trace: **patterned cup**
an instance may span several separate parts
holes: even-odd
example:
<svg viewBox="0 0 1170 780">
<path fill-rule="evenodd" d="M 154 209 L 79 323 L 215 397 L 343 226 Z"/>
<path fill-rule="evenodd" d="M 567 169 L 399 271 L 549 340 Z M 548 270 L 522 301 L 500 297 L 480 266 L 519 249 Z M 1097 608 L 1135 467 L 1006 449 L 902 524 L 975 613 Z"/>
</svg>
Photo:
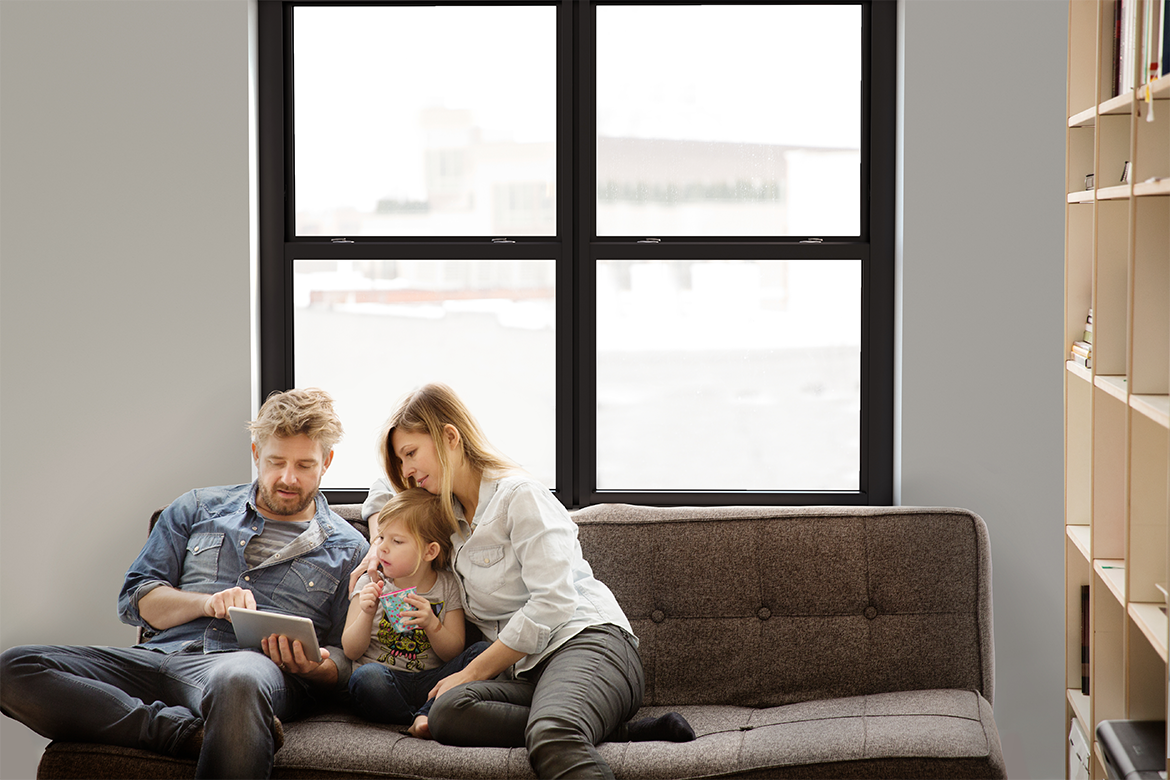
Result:
<svg viewBox="0 0 1170 780">
<path fill-rule="evenodd" d="M 415 586 L 384 594 L 380 598 L 386 617 L 396 631 L 401 633 L 413 630 L 413 626 L 409 625 L 405 622 L 409 617 L 401 615 L 403 610 L 409 610 L 414 608 L 406 600 L 407 596 L 415 593 Z"/>
</svg>

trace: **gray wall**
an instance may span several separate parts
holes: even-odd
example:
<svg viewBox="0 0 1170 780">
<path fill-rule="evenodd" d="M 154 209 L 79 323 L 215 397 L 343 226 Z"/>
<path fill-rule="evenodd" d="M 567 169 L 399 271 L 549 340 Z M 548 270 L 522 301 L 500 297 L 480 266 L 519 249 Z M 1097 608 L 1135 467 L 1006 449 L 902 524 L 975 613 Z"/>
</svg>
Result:
<svg viewBox="0 0 1170 780">
<path fill-rule="evenodd" d="M 190 487 L 251 479 L 244 423 L 252 415 L 252 262 L 248 29 L 253 12 L 247 0 L 56 0 L 0 1 L 0 166 L 0 348 L 0 480 L 0 647 L 32 642 L 126 644 L 133 635 L 115 616 L 112 596 L 141 541 L 147 512 Z M 987 519 L 993 541 L 997 666 L 996 713 L 1012 778 L 1053 778 L 1063 772 L 1061 426 L 1063 186 L 1065 3 L 1056 0 L 904 0 L 900 231 L 900 502 L 940 504 L 969 507 Z M 8 718 L 0 718 L 0 779 L 32 778 L 44 741 Z"/>
<path fill-rule="evenodd" d="M 988 523 L 992 543 L 996 664 L 995 712 L 1011 778 L 1063 777 L 1063 651 L 1063 341 L 1064 139 L 1067 3 L 1057 0 L 907 0 L 902 5 L 903 34 L 900 238 L 900 503 L 908 505 L 958 505 L 979 513 Z"/>
<path fill-rule="evenodd" d="M 0 399 L 0 533 L 0 647 L 29 643 L 130 644 L 135 633 L 117 619 L 115 600 L 125 570 L 141 547 L 150 511 L 193 486 L 250 481 L 249 439 L 244 426 L 252 414 L 252 323 L 249 134 L 249 6 L 246 2 L 0 1 L 0 221 Z M 0 717 L 0 778 L 32 778 L 44 741 L 7 717 Z"/>
</svg>

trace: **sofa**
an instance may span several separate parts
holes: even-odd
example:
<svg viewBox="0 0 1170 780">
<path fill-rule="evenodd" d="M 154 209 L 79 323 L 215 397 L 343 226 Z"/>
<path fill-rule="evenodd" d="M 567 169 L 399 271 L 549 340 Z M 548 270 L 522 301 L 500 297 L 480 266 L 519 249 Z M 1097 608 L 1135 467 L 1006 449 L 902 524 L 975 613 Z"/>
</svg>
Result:
<svg viewBox="0 0 1170 780">
<path fill-rule="evenodd" d="M 584 554 L 598 578 L 612 589 L 638 634 L 647 682 L 642 716 L 678 711 L 697 732 L 694 742 L 603 743 L 599 750 L 618 778 L 1005 778 L 1005 767 L 993 712 L 994 670 L 990 547 L 984 520 L 962 509 L 867 507 L 751 507 L 663 508 L 611 504 L 587 507 L 574 513 Z M 338 703 L 284 726 L 286 742 L 275 756 L 274 778 L 534 778 L 525 749 L 450 747 L 406 736 L 404 728 L 363 722 Z M 37 769 L 39 778 L 192 778 L 194 762 L 138 750 L 91 744 L 52 742 Z M 358 504 L 333 507 L 365 534 Z"/>
</svg>

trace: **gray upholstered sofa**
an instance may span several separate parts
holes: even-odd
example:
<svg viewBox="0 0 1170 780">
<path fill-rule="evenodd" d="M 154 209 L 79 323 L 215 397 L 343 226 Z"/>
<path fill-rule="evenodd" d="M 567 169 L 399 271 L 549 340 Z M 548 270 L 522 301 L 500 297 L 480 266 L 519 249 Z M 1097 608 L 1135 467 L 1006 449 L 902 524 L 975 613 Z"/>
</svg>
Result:
<svg viewBox="0 0 1170 780">
<path fill-rule="evenodd" d="M 989 545 L 985 523 L 965 510 L 928 508 L 654 508 L 601 504 L 576 512 L 582 547 L 597 576 L 611 587 L 639 635 L 647 682 L 644 715 L 678 710 L 692 723 L 698 737 L 691 743 L 606 743 L 600 749 L 618 778 L 978 778 L 1007 776 L 992 710 L 994 672 Z M 370 724 L 337 707 L 285 725 L 286 743 L 277 754 L 274 776 L 288 778 L 532 778 L 525 749 L 457 748 L 411 738 L 393 727 Z M 185 778 L 193 776 L 194 763 L 141 751 L 97 745 L 52 742 L 39 766 L 39 778 Z M 364 531 L 356 504 L 334 507 Z"/>
</svg>

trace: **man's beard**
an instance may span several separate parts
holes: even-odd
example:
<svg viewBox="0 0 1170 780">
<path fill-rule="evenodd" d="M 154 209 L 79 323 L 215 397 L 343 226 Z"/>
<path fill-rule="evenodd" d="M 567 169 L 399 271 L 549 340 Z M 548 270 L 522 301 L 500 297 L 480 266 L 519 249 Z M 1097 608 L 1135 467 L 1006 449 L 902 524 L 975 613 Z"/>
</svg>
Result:
<svg viewBox="0 0 1170 780">
<path fill-rule="evenodd" d="M 316 494 L 315 490 L 305 495 L 301 495 L 296 498 L 283 499 L 274 492 L 278 489 L 287 489 L 287 486 L 276 484 L 271 492 L 264 484 L 259 486 L 260 499 L 264 506 L 273 514 L 284 516 L 297 515 L 306 509 L 314 500 Z"/>
</svg>

